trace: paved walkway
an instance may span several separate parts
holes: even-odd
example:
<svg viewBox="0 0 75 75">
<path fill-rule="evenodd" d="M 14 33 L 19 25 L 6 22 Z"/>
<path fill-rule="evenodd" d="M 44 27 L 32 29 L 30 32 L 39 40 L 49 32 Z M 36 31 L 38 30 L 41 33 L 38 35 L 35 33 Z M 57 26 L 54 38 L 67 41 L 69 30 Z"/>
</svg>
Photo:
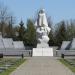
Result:
<svg viewBox="0 0 75 75">
<path fill-rule="evenodd" d="M 57 58 L 49 57 L 33 57 L 28 60 L 17 69 L 16 71 L 12 72 L 12 74 L 10 75 L 74 75 L 71 71 L 57 60 L 55 59 Z"/>
</svg>

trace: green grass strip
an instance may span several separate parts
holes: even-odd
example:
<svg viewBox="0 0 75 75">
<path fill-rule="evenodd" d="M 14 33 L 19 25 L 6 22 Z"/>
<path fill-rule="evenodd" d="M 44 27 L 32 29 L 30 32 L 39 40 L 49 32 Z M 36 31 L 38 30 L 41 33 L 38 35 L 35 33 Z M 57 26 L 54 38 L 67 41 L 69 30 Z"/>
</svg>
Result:
<svg viewBox="0 0 75 75">
<path fill-rule="evenodd" d="M 18 67 L 23 63 L 25 62 L 25 59 L 19 59 L 18 62 L 17 62 L 12 66 L 6 70 L 4 72 L 0 73 L 0 75 L 10 75 L 10 73 L 14 71 L 16 68 L 17 70 L 17 66 Z"/>
<path fill-rule="evenodd" d="M 65 59 L 59 59 L 61 63 L 68 67 L 71 71 L 75 73 L 75 67 L 69 64 L 69 62 Z"/>
</svg>

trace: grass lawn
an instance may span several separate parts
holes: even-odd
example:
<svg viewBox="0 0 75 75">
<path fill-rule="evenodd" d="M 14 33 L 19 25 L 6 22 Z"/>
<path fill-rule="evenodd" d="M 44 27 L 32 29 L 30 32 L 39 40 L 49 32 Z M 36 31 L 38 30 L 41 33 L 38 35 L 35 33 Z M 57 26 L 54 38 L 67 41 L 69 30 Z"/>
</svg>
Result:
<svg viewBox="0 0 75 75">
<path fill-rule="evenodd" d="M 71 71 L 75 73 L 75 59 L 59 59 L 61 63 L 68 67 Z"/>
<path fill-rule="evenodd" d="M 4 61 L 6 63 L 13 62 L 15 64 L 13 65 L 4 71 L 0 73 L 0 75 L 10 75 L 11 71 L 12 72 L 23 63 L 25 62 L 25 59 L 16 59 L 12 58 L 14 59 L 2 59 L 2 61 Z M 3 65 L 3 64 L 2 63 L 2 65 Z"/>
</svg>

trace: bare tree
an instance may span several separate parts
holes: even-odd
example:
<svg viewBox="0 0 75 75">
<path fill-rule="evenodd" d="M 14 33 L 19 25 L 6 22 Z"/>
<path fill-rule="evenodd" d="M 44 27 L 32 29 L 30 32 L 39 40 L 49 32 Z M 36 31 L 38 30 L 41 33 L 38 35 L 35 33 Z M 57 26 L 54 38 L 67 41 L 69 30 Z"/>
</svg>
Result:
<svg viewBox="0 0 75 75">
<path fill-rule="evenodd" d="M 4 25 L 9 25 L 9 29 L 10 31 L 12 28 L 12 23 L 13 25 L 15 21 L 13 17 L 14 16 L 11 16 L 10 12 L 8 10 L 7 6 L 5 6 L 2 4 L 0 4 L 0 31 L 2 32 L 2 36 L 3 36 L 7 33 L 5 33 L 5 28 L 6 26 Z M 10 28 L 11 28 L 11 29 L 10 29 Z"/>
</svg>

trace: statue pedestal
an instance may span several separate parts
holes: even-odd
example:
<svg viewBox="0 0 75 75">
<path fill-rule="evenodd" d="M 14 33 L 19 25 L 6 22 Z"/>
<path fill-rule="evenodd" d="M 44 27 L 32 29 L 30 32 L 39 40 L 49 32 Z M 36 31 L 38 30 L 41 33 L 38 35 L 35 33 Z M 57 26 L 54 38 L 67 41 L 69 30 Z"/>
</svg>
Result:
<svg viewBox="0 0 75 75">
<path fill-rule="evenodd" d="M 37 44 L 37 48 L 49 48 L 49 45 L 46 43 L 39 43 L 41 44 Z"/>
<path fill-rule="evenodd" d="M 32 56 L 53 56 L 53 48 L 49 47 L 51 48 L 33 48 L 33 52 Z"/>
</svg>

